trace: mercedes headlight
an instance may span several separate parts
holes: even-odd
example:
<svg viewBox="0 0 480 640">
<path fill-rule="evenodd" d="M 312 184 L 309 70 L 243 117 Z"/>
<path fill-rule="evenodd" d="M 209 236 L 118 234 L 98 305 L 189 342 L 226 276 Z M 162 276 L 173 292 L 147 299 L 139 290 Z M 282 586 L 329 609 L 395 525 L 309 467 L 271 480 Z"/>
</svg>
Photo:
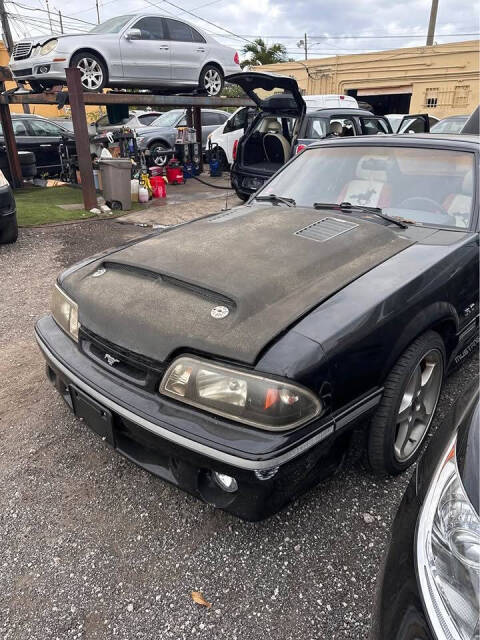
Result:
<svg viewBox="0 0 480 640">
<path fill-rule="evenodd" d="M 58 285 L 55 285 L 52 297 L 52 302 L 51 309 L 53 317 L 59 326 L 76 341 L 78 341 L 79 322 L 78 321 L 78 305 L 63 292 Z"/>
<path fill-rule="evenodd" d="M 263 429 L 280 431 L 297 427 L 321 414 L 323 407 L 321 400 L 310 391 L 298 385 L 272 379 L 191 357 L 181 357 L 174 361 L 165 374 L 159 389 L 160 393 L 186 403 L 239 422 Z"/>
<path fill-rule="evenodd" d="M 58 40 L 57 39 L 53 39 L 51 40 L 50 40 L 41 47 L 40 52 L 41 55 L 47 55 L 53 51 L 54 51 L 58 44 Z"/>
<path fill-rule="evenodd" d="M 480 572 L 480 519 L 468 499 L 458 472 L 455 449 L 456 439 L 451 444 L 440 465 L 430 486 L 420 513 L 416 536 L 416 553 L 418 578 L 425 607 L 432 627 L 437 638 L 448 640 L 471 640 L 480 638 L 479 624 Z"/>
</svg>

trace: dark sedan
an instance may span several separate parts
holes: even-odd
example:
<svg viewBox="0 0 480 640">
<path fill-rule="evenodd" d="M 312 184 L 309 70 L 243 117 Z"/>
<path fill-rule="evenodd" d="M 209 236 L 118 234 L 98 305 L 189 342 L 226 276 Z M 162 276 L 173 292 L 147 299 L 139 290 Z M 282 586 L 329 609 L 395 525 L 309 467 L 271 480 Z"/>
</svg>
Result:
<svg viewBox="0 0 480 640">
<path fill-rule="evenodd" d="M 392 536 L 384 568 L 378 583 L 377 610 L 370 640 L 476 640 L 479 636 L 480 568 L 480 506 L 479 497 L 480 475 L 480 436 L 478 379 L 468 392 L 459 400 L 448 418 L 438 430 L 421 460 L 404 496 L 392 528 Z"/>
<path fill-rule="evenodd" d="M 0 244 L 6 244 L 13 243 L 17 240 L 18 234 L 18 228 L 16 214 L 16 204 L 12 189 L 1 171 L 0 172 Z"/>
<path fill-rule="evenodd" d="M 29 114 L 12 114 L 13 127 L 18 150 L 33 152 L 36 159 L 37 175 L 58 176 L 61 171 L 61 164 L 59 152 L 59 147 L 63 136 L 66 140 L 71 154 L 76 154 L 75 138 L 74 133 L 45 118 Z M 0 126 L 0 145 L 3 141 L 3 132 Z"/>
<path fill-rule="evenodd" d="M 46 359 L 48 376 L 72 410 L 116 449 L 141 466 L 212 504 L 254 521 L 273 513 L 332 470 L 343 454 L 352 427 L 360 421 L 368 427 L 368 457 L 375 472 L 397 474 L 415 462 L 433 418 L 445 374 L 478 339 L 478 141 L 475 137 L 411 136 L 363 136 L 325 141 L 308 147 L 279 171 L 247 205 L 157 232 L 147 238 L 83 261 L 61 274 L 54 291 L 52 313 L 36 324 L 37 341 Z"/>
</svg>

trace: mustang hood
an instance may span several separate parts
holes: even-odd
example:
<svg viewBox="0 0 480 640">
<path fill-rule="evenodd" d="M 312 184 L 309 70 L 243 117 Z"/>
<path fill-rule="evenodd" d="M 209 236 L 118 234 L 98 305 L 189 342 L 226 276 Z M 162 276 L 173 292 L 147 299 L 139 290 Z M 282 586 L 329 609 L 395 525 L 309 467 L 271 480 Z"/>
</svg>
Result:
<svg viewBox="0 0 480 640">
<path fill-rule="evenodd" d="M 308 311 L 355 279 L 413 243 L 385 226 L 333 213 L 268 205 L 260 208 L 242 207 L 163 232 L 158 235 L 112 253 L 67 275 L 61 285 L 78 304 L 80 324 L 113 343 L 160 361 L 168 359 L 173 353 L 192 350 L 253 364 L 267 344 Z M 211 313 L 216 306 L 225 308 Z"/>
</svg>

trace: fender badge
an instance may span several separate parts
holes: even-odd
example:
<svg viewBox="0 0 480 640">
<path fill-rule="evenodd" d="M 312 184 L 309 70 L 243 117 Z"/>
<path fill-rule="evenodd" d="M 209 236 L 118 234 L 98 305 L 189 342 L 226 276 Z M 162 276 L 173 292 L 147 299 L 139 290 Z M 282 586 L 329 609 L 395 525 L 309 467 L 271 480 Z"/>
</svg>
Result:
<svg viewBox="0 0 480 640">
<path fill-rule="evenodd" d="M 108 364 L 111 366 L 113 366 L 121 361 L 117 359 L 110 355 L 111 354 L 106 353 L 104 356 L 104 359 L 106 359 Z"/>
<path fill-rule="evenodd" d="M 104 268 L 100 268 L 92 274 L 92 277 L 97 278 L 95 277 L 99 277 L 106 273 L 106 269 Z"/>
<path fill-rule="evenodd" d="M 210 314 L 213 318 L 218 319 L 222 319 L 228 316 L 229 312 L 228 308 L 224 306 L 216 306 L 211 310 Z"/>
</svg>

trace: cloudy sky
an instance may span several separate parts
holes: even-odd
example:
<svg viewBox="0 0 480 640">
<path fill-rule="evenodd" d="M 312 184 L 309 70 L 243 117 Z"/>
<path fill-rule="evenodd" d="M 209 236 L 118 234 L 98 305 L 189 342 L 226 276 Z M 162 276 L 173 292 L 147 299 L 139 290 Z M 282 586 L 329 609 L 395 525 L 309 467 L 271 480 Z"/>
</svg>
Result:
<svg viewBox="0 0 480 640">
<path fill-rule="evenodd" d="M 248 42 L 261 35 L 268 43 L 279 42 L 286 45 L 289 57 L 300 58 L 304 55 L 297 43 L 306 31 L 310 42 L 309 57 L 387 49 L 425 44 L 431 0 L 404 0 L 400 3 L 389 0 L 307 0 L 98 0 L 101 20 L 120 15 L 151 10 L 180 17 L 215 35 L 219 40 L 240 50 Z M 62 11 L 65 31 L 88 30 L 97 20 L 95 0 L 74 1 L 70 0 L 5 0 L 15 38 L 50 32 L 47 3 L 51 13 L 53 29 L 58 32 L 58 11 Z M 473 0 L 440 0 L 435 41 L 441 43 L 479 38 L 480 30 L 480 3 Z"/>
</svg>

